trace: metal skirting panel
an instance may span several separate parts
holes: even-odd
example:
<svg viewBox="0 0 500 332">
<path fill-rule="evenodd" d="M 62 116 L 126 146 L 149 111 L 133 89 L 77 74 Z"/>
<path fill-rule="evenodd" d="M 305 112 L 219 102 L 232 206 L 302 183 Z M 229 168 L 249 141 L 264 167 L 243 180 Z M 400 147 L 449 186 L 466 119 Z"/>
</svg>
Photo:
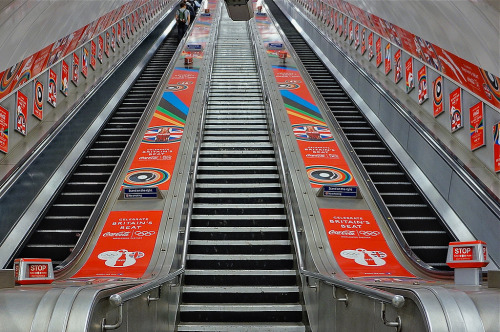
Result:
<svg viewBox="0 0 500 332">
<path fill-rule="evenodd" d="M 408 154 L 420 168 L 442 196 L 476 238 L 488 243 L 490 256 L 498 265 L 500 261 L 500 243 L 498 242 L 499 234 L 497 217 L 457 172 L 434 148 L 400 112 L 395 105 L 379 92 L 367 75 L 363 75 L 356 65 L 343 53 L 326 39 L 322 34 L 307 18 L 297 11 L 291 2 L 284 0 L 276 0 L 276 4 L 284 11 L 288 18 L 296 21 L 299 30 L 303 31 L 314 45 L 323 53 L 343 77 L 336 77 L 342 84 L 347 83 L 344 87 L 351 97 L 364 112 L 375 113 L 383 123 L 381 130 L 388 129 L 398 142 L 404 149 L 403 154 Z M 479 218 L 490 221 L 486 224 L 477 222 Z M 469 235 L 460 234 L 454 234 L 460 239 Z M 428 198 L 433 202 L 435 194 Z M 454 226 L 449 227 L 456 233 Z M 464 230 L 468 233 L 467 229 L 460 227 Z M 460 188 L 459 193 L 455 190 Z M 395 146 L 390 144 L 391 148 Z M 404 157 L 400 159 L 408 159 Z"/>
</svg>

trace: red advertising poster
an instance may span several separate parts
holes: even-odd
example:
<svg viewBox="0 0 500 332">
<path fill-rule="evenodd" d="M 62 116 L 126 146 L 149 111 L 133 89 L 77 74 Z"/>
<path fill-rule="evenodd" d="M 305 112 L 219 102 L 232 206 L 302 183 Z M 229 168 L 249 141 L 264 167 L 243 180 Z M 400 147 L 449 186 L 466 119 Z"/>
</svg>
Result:
<svg viewBox="0 0 500 332">
<path fill-rule="evenodd" d="M 349 23 L 349 40 L 350 44 L 352 44 L 354 40 L 353 23 L 352 19 Z"/>
<path fill-rule="evenodd" d="M 451 122 L 451 131 L 453 132 L 463 127 L 463 116 L 462 111 L 461 92 L 461 88 L 458 88 L 451 93 L 450 92 L 449 106 Z"/>
<path fill-rule="evenodd" d="M 21 134 L 26 135 L 27 133 L 27 124 L 28 104 L 28 100 L 27 96 L 22 93 L 21 91 L 17 91 L 16 96 L 16 131 L 20 132 Z"/>
<path fill-rule="evenodd" d="M 154 250 L 162 215 L 162 211 L 112 211 L 109 215 L 90 256 L 83 266 L 72 278 L 89 277 L 119 277 L 138 278 L 143 276 L 150 262 Z"/>
<path fill-rule="evenodd" d="M 117 46 L 120 46 L 121 41 L 122 43 L 121 36 L 122 38 L 121 34 L 122 34 L 121 22 L 118 22 L 116 26 L 116 42 Z"/>
<path fill-rule="evenodd" d="M 499 172 L 500 170 L 500 122 L 493 126 L 494 152 L 493 150 L 494 156 L 494 168 L 495 172 Z M 1 112 L 0 114 L 0 129 L 1 129 L 2 124 L 1 120 Z M 2 145 L 0 140 L 0 142 L 0 150 Z M 0 135 L 1 135 L 1 131 L 0 131 Z"/>
<path fill-rule="evenodd" d="M 88 64 L 89 52 L 87 48 L 83 47 L 82 50 L 82 67 L 81 71 L 83 76 L 86 78 L 88 74 Z"/>
<path fill-rule="evenodd" d="M 116 46 L 116 30 L 114 26 L 113 26 L 111 30 L 111 39 L 110 46 L 112 51 L 115 52 Z"/>
<path fill-rule="evenodd" d="M 109 31 L 106 31 L 105 36 L 105 50 L 104 52 L 107 57 L 109 57 L 109 53 L 110 49 L 111 39 Z"/>
<path fill-rule="evenodd" d="M 370 61 L 372 59 L 374 55 L 373 48 L 373 32 L 370 32 L 368 38 L 368 57 Z"/>
<path fill-rule="evenodd" d="M 471 150 L 474 150 L 480 147 L 484 146 L 485 142 L 484 133 L 484 106 L 483 102 L 480 102 L 475 105 L 471 107 L 469 111 L 470 127 L 470 140 Z"/>
<path fill-rule="evenodd" d="M 443 81 L 442 76 L 438 76 L 433 82 L 433 109 L 434 117 L 436 117 L 442 113 L 443 113 L 444 109 L 443 96 Z"/>
<path fill-rule="evenodd" d="M 336 19 L 336 25 L 337 23 L 339 27 L 338 31 L 340 37 L 341 36 L 343 35 L 343 16 L 341 13 L 339 16 L 338 23 Z"/>
<path fill-rule="evenodd" d="M 74 54 L 73 52 L 72 69 L 72 80 L 73 84 L 78 85 L 79 79 L 79 58 L 76 52 Z"/>
<path fill-rule="evenodd" d="M 394 57 L 395 76 L 394 77 L 395 83 L 398 83 L 402 78 L 402 73 L 401 54 L 401 50 L 399 49 L 395 52 Z"/>
<path fill-rule="evenodd" d="M 426 71 L 426 66 L 424 65 L 418 72 L 418 101 L 420 105 L 428 99 L 427 78 Z"/>
<path fill-rule="evenodd" d="M 349 38 L 348 27 L 348 18 L 346 15 L 344 18 L 343 24 L 344 36 L 344 40 L 347 40 L 348 36 Z"/>
<path fill-rule="evenodd" d="M 91 42 L 90 63 L 91 68 L 95 70 L 96 66 L 96 57 L 97 49 L 96 44 L 93 39 Z"/>
<path fill-rule="evenodd" d="M 69 66 L 65 60 L 62 60 L 61 65 L 61 84 L 60 91 L 61 91 L 63 95 L 67 96 L 68 94 L 69 73 Z"/>
<path fill-rule="evenodd" d="M 320 211 L 331 249 L 338 264 L 344 273 L 349 277 L 415 277 L 401 265 L 393 254 L 370 210 L 321 209 Z"/>
<path fill-rule="evenodd" d="M 9 113 L 6 109 L 1 106 L 0 107 L 0 151 L 6 153 L 8 152 L 8 147 L 9 127 Z"/>
<path fill-rule="evenodd" d="M 385 61 L 385 73 L 387 76 L 392 69 L 391 60 L 392 55 L 391 54 L 391 45 L 392 44 L 388 43 L 385 48 L 385 58 L 384 63 Z"/>
<path fill-rule="evenodd" d="M 406 92 L 409 93 L 414 88 L 414 84 L 413 65 L 413 59 L 410 55 L 410 57 L 407 61 L 405 67 L 406 87 Z"/>
<path fill-rule="evenodd" d="M 104 41 L 103 37 L 100 35 L 99 34 L 98 41 L 97 58 L 101 64 L 103 61 L 103 57 Z"/>
<path fill-rule="evenodd" d="M 366 28 L 363 28 L 361 31 L 361 54 L 364 55 L 366 51 Z"/>
<path fill-rule="evenodd" d="M 49 69 L 48 82 L 48 94 L 47 101 L 51 106 L 56 107 L 57 97 L 57 91 L 56 87 L 57 81 L 57 74 L 51 69 Z"/>
<path fill-rule="evenodd" d="M 308 178 L 313 188 L 319 188 L 325 185 L 336 186 L 355 186 L 357 185 L 348 165 L 341 152 L 328 126 L 324 120 L 311 94 L 300 73 L 296 68 L 275 66 L 273 69 L 276 80 L 280 88 L 280 92 L 300 150 L 302 158 L 306 168 Z"/>
<path fill-rule="evenodd" d="M 334 23 L 335 21 L 334 27 L 336 32 L 337 32 L 339 28 L 338 17 L 338 13 L 339 12 L 335 11 L 334 18 Z"/>
<path fill-rule="evenodd" d="M 34 90 L 33 105 L 33 115 L 37 118 L 41 120 L 43 119 L 43 93 L 44 88 L 42 82 L 35 78 L 34 83 L 34 87 L 33 92 Z"/>
<path fill-rule="evenodd" d="M 359 37 L 359 24 L 356 24 L 354 31 L 354 38 L 355 40 L 354 45 L 357 50 L 360 44 Z"/>
<path fill-rule="evenodd" d="M 168 190 L 169 188 L 183 134 L 185 124 L 198 76 L 198 70 L 192 69 L 176 68 L 173 73 L 144 135 L 141 143 L 132 162 L 123 183 L 123 187 L 155 186 L 162 190 Z"/>
<path fill-rule="evenodd" d="M 382 62 L 381 45 L 381 38 L 379 37 L 376 42 L 376 66 L 378 67 L 380 66 Z"/>
</svg>

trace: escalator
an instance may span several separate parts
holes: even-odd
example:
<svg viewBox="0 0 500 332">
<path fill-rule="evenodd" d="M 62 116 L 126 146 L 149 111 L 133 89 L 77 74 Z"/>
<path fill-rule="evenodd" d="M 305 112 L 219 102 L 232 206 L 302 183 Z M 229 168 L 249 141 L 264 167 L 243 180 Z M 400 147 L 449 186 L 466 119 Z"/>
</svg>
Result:
<svg viewBox="0 0 500 332">
<path fill-rule="evenodd" d="M 320 92 L 338 123 L 366 170 L 397 225 L 411 249 L 421 260 L 436 269 L 441 270 L 450 270 L 445 262 L 449 243 L 455 240 L 428 202 L 425 197 L 417 188 L 395 157 L 337 81 L 273 1 L 266 1 L 267 5 Z"/>
<path fill-rule="evenodd" d="M 180 320 L 177 331 L 305 331 L 305 316 L 294 259 L 294 252 L 290 237 L 274 151 L 268 128 L 263 97 L 247 22 L 232 22 L 225 12 L 220 25 L 208 95 L 206 119 L 196 182 L 192 221 L 179 313 Z"/>
<path fill-rule="evenodd" d="M 159 82 L 177 48 L 177 36 L 175 28 L 164 40 L 140 75 L 109 119 L 88 150 L 84 154 L 67 181 L 39 221 L 37 227 L 27 240 L 22 249 L 17 253 L 15 257 L 38 257 L 51 258 L 54 266 L 58 265 L 70 255 L 85 227 L 89 218 L 101 195 L 119 159 Z"/>
</svg>

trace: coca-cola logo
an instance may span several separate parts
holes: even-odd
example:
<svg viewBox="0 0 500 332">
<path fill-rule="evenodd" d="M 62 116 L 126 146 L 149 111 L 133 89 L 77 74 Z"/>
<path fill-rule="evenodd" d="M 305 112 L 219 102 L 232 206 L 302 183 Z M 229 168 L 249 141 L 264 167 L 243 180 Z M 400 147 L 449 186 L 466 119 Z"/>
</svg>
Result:
<svg viewBox="0 0 500 332">
<path fill-rule="evenodd" d="M 331 230 L 328 233 L 328 234 L 333 235 L 356 235 L 356 232 L 353 230 L 345 230 L 341 231 Z"/>
<path fill-rule="evenodd" d="M 102 235 L 104 237 L 125 237 L 130 236 L 130 232 L 128 232 L 122 231 L 124 232 L 119 232 L 115 233 L 111 232 L 107 232 Z"/>
</svg>

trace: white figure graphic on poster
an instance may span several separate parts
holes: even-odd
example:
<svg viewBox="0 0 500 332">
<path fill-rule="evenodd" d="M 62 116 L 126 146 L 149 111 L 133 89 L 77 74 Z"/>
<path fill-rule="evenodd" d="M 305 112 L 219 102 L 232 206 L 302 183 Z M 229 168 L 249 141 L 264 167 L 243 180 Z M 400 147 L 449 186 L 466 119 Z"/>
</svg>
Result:
<svg viewBox="0 0 500 332">
<path fill-rule="evenodd" d="M 382 266 L 386 264 L 385 260 L 383 258 L 387 257 L 386 253 L 379 251 L 371 251 L 361 248 L 354 250 L 344 250 L 340 253 L 342 257 L 349 259 L 353 259 L 357 264 L 365 266 Z"/>
<path fill-rule="evenodd" d="M 137 259 L 144 257 L 144 253 L 139 251 L 131 252 L 125 249 L 121 249 L 116 251 L 109 251 L 103 252 L 98 255 L 98 259 L 105 260 L 105 265 L 112 267 L 125 267 L 130 266 L 135 264 Z"/>
</svg>

